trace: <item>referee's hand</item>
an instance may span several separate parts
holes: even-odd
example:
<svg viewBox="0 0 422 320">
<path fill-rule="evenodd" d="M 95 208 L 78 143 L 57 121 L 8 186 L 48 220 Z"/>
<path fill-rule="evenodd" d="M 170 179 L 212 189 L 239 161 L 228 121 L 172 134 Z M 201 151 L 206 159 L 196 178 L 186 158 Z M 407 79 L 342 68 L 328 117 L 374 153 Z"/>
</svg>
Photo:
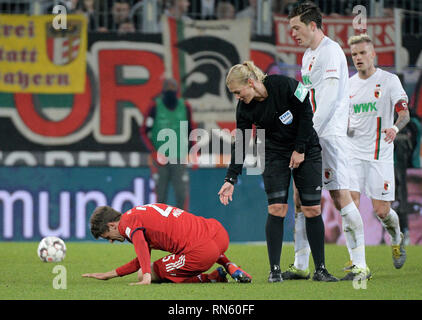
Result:
<svg viewBox="0 0 422 320">
<path fill-rule="evenodd" d="M 226 205 L 230 202 L 228 201 L 232 201 L 232 197 L 234 190 L 234 185 L 228 182 L 225 182 L 218 193 L 220 200 L 220 202 L 224 205 Z"/>
<path fill-rule="evenodd" d="M 293 151 L 290 161 L 289 168 L 293 169 L 298 168 L 300 164 L 304 161 L 304 153 L 299 153 L 295 151 Z"/>
</svg>

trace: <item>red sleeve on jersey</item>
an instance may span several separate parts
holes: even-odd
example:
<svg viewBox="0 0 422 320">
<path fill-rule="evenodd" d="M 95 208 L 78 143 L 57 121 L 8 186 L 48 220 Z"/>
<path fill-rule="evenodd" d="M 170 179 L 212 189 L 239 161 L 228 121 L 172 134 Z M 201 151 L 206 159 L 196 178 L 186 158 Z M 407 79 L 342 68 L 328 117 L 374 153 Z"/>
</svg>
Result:
<svg viewBox="0 0 422 320">
<path fill-rule="evenodd" d="M 408 109 L 408 105 L 406 101 L 404 100 L 399 100 L 395 105 L 395 110 L 397 113 L 403 110 L 407 110 Z"/>
<path fill-rule="evenodd" d="M 126 264 L 116 269 L 116 272 L 120 277 L 123 276 L 133 273 L 139 270 L 140 267 L 139 262 L 137 256 L 136 258 L 132 260 Z"/>
<path fill-rule="evenodd" d="M 151 273 L 151 265 L 150 267 L 151 258 L 150 253 L 149 246 L 144 236 L 143 229 L 144 228 L 139 228 L 135 230 L 134 230 L 131 235 L 131 239 L 135 249 L 139 263 L 143 273 Z"/>
</svg>

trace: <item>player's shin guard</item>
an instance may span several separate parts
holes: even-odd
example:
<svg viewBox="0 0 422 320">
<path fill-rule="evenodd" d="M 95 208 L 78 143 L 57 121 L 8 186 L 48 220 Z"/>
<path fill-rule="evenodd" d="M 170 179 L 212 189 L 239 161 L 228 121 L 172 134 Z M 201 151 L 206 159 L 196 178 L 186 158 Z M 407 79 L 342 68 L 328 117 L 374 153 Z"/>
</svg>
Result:
<svg viewBox="0 0 422 320">
<path fill-rule="evenodd" d="M 401 240 L 400 232 L 399 219 L 397 213 L 392 209 L 391 208 L 389 212 L 387 215 L 384 219 L 382 219 L 378 217 L 386 231 L 390 234 L 391 238 L 391 241 L 392 245 L 396 245 L 400 244 Z"/>
<path fill-rule="evenodd" d="M 300 270 L 304 270 L 308 269 L 309 265 L 309 261 L 310 249 L 308 240 L 306 232 L 306 226 L 305 217 L 302 212 L 297 212 L 295 215 L 295 220 L 294 243 L 295 255 L 294 266 Z"/>
<path fill-rule="evenodd" d="M 366 269 L 365 248 L 364 233 L 363 222 L 360 213 L 357 208 L 353 201 L 346 206 L 340 210 L 342 221 L 343 229 L 346 241 L 352 263 L 359 268 Z"/>
</svg>

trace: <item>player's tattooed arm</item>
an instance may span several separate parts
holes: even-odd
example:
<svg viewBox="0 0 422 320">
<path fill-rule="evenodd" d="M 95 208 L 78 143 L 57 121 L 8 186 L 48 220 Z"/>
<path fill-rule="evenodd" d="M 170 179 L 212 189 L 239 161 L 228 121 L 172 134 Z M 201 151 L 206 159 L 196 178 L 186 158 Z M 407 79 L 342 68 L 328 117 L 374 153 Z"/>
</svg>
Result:
<svg viewBox="0 0 422 320">
<path fill-rule="evenodd" d="M 407 102 L 404 100 L 400 100 L 395 104 L 395 109 L 398 115 L 398 117 L 394 125 L 399 129 L 399 131 L 403 129 L 407 124 L 410 120 L 410 115 L 409 111 L 407 107 Z"/>
<path fill-rule="evenodd" d="M 400 100 L 396 103 L 395 108 L 396 112 L 398 113 L 398 117 L 395 123 L 392 128 L 384 129 L 381 131 L 386 134 L 384 140 L 388 143 L 392 143 L 395 139 L 398 132 L 405 127 L 410 120 L 410 116 L 409 111 L 407 107 L 407 102 L 404 100 Z"/>
</svg>

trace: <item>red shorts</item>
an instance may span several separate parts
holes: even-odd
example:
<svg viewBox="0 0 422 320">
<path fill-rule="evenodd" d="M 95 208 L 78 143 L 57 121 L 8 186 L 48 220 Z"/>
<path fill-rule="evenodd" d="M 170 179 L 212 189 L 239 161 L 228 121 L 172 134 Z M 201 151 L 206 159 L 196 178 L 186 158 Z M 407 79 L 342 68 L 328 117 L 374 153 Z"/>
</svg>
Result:
<svg viewBox="0 0 422 320">
<path fill-rule="evenodd" d="M 158 260 L 153 263 L 153 269 L 156 275 L 161 279 L 176 283 L 185 282 L 186 279 L 196 276 L 210 269 L 227 249 L 229 244 L 229 237 L 227 232 L 223 226 L 216 220 L 212 219 L 214 221 L 216 232 L 214 237 L 202 239 L 179 254 L 170 254 Z"/>
</svg>

